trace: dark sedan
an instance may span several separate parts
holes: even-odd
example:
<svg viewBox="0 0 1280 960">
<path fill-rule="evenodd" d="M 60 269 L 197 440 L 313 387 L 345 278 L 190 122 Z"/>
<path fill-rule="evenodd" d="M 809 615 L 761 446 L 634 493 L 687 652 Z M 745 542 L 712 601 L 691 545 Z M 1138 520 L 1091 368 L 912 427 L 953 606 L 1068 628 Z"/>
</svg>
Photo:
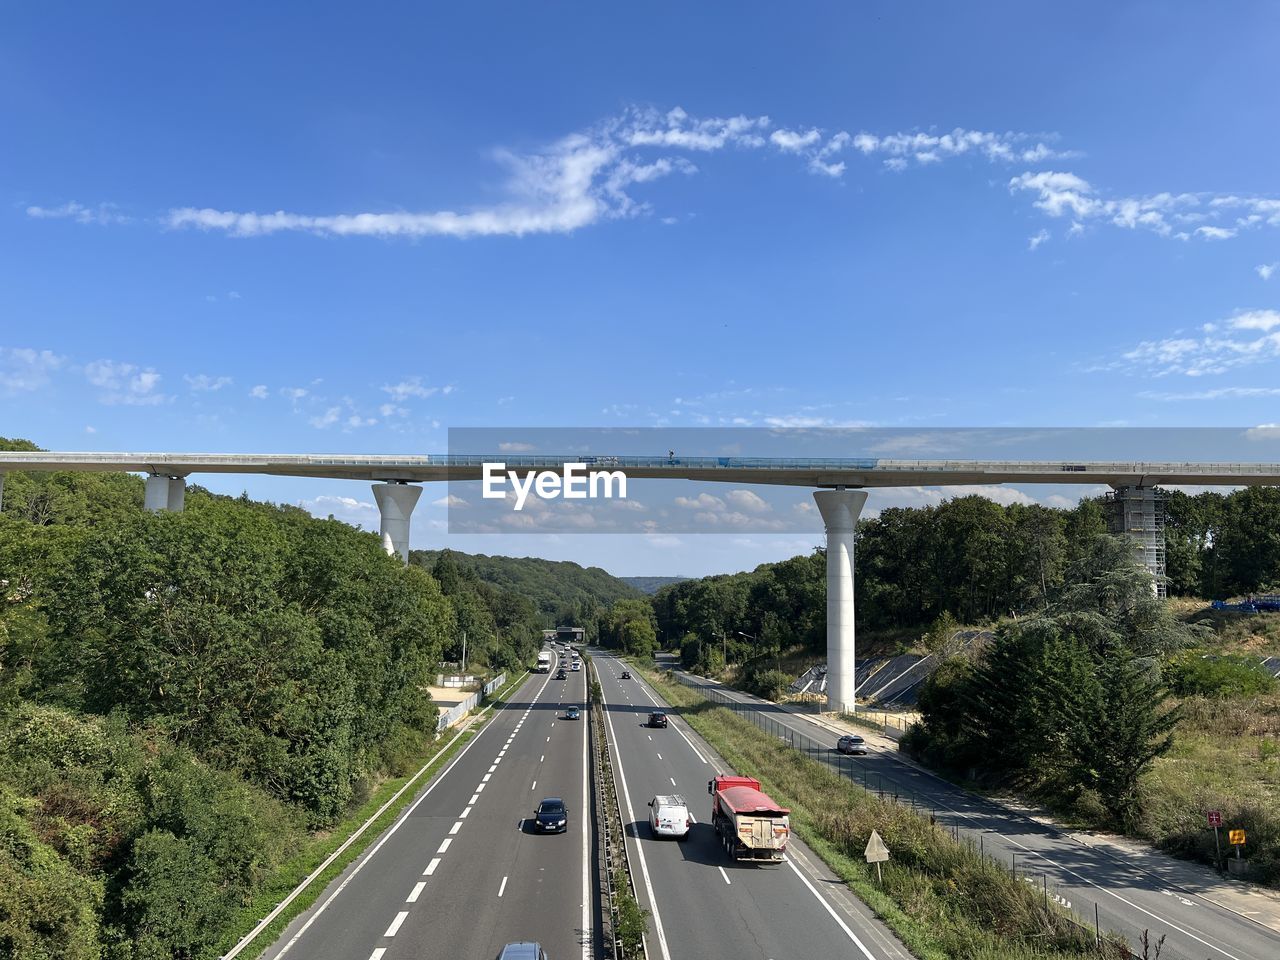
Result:
<svg viewBox="0 0 1280 960">
<path fill-rule="evenodd" d="M 550 797 L 542 800 L 534 812 L 533 828 L 535 832 L 546 833 L 565 832 L 567 828 L 568 810 L 561 798 L 555 797 Z"/>
<path fill-rule="evenodd" d="M 648 726 L 652 728 L 666 728 L 668 725 L 668 719 L 666 714 L 660 711 L 656 711 L 649 714 L 648 722 Z"/>
</svg>

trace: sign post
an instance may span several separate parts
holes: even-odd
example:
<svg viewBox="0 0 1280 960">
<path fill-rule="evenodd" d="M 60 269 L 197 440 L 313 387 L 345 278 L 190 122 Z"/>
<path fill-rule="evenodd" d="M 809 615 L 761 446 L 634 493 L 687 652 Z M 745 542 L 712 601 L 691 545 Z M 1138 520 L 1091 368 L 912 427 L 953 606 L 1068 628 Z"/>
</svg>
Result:
<svg viewBox="0 0 1280 960">
<path fill-rule="evenodd" d="M 1246 831 L 1242 829 L 1233 829 L 1229 831 L 1229 841 L 1236 849 L 1236 859 L 1241 860 L 1241 848 L 1246 842 Z"/>
<path fill-rule="evenodd" d="M 1221 873 L 1222 867 L 1222 860 L 1221 855 L 1219 829 L 1222 823 L 1221 812 L 1217 810 L 1212 810 L 1207 812 L 1208 824 L 1214 829 L 1215 841 L 1215 866 Z"/>
<path fill-rule="evenodd" d="M 882 883 L 881 863 L 889 859 L 889 851 L 877 831 L 873 830 L 870 837 L 864 853 L 867 863 L 876 863 L 878 883 Z"/>
</svg>

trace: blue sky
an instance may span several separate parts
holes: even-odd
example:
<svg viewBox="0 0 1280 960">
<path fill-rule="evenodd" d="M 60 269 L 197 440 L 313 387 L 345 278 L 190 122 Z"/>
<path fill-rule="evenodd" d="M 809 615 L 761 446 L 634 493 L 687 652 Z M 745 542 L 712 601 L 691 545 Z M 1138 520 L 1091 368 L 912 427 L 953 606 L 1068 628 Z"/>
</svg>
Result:
<svg viewBox="0 0 1280 960">
<path fill-rule="evenodd" d="M 1274 3 L 1084 3 L 1066 12 L 1021 4 L 862 3 L 653 5 L 623 11 L 598 4 L 383 5 L 376 18 L 346 5 L 131 5 L 129 10 L 10 5 L 0 17 L 0 407 L 3 430 L 53 449 L 419 453 L 445 450 L 449 426 L 795 426 L 1260 425 L 1280 421 L 1280 219 L 1274 53 L 1280 10 Z M 579 559 L 625 574 L 737 570 L 808 546 L 796 537 L 446 537 L 435 490 L 418 511 L 415 543 Z M 368 488 L 354 484 L 205 478 L 211 488 L 306 504 L 368 526 L 377 522 Z M 877 502 L 929 502 L 935 492 L 905 491 Z"/>
</svg>

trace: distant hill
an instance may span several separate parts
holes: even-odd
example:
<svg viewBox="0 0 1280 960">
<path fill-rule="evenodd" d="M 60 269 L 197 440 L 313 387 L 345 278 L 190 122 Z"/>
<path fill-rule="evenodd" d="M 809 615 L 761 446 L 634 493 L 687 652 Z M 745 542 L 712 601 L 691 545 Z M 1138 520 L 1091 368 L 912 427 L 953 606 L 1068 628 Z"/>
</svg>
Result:
<svg viewBox="0 0 1280 960">
<path fill-rule="evenodd" d="M 460 566 L 474 570 L 480 579 L 495 586 L 518 593 L 531 600 L 544 615 L 553 619 L 559 611 L 575 605 L 587 609 L 597 605 L 609 607 L 618 599 L 640 597 L 640 591 L 626 582 L 597 567 L 584 567 L 574 562 L 461 553 L 452 550 L 453 557 Z M 411 552 L 411 563 L 431 568 L 442 551 L 416 551 Z"/>
<path fill-rule="evenodd" d="M 662 587 L 690 579 L 682 576 L 640 576 L 638 577 L 621 577 L 620 580 L 642 593 L 648 595 L 655 595 Z"/>
</svg>

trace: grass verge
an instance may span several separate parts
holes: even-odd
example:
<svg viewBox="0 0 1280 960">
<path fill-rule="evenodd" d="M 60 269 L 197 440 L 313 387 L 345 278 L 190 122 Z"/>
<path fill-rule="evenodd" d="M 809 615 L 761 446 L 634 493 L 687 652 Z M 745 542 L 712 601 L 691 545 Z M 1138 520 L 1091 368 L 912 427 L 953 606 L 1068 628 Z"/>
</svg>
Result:
<svg viewBox="0 0 1280 960">
<path fill-rule="evenodd" d="M 1071 921 L 1063 910 L 1045 905 L 1038 891 L 910 810 L 863 792 L 825 767 L 796 752 L 728 710 L 710 703 L 694 690 L 658 674 L 646 665 L 636 666 L 642 674 L 721 755 L 736 771 L 759 778 L 766 792 L 792 809 L 792 829 L 893 930 L 920 960 L 1066 960 L 1070 958 L 1129 957 L 1128 951 L 1113 943 L 1100 955 L 1093 936 Z M 873 828 L 879 832 L 892 852 L 881 887 L 861 855 Z"/>
<path fill-rule="evenodd" d="M 333 879 L 339 875 L 381 835 L 457 753 L 476 737 L 494 714 L 490 708 L 487 715 L 459 736 L 431 762 L 426 770 L 384 782 L 364 804 L 281 866 L 270 880 L 265 883 L 242 912 L 236 924 L 226 932 L 219 948 L 219 956 L 223 955 L 246 935 L 391 797 L 412 779 L 419 779 L 419 789 L 407 791 L 379 817 L 361 837 L 349 847 L 244 948 L 239 957 L 248 958 L 260 956 L 282 933 L 291 921 L 312 906 Z M 486 707 L 498 708 L 529 675 L 523 672 L 495 694 Z M 438 750 L 446 740 L 433 742 L 434 751 L 423 757 L 424 762 Z"/>
</svg>

